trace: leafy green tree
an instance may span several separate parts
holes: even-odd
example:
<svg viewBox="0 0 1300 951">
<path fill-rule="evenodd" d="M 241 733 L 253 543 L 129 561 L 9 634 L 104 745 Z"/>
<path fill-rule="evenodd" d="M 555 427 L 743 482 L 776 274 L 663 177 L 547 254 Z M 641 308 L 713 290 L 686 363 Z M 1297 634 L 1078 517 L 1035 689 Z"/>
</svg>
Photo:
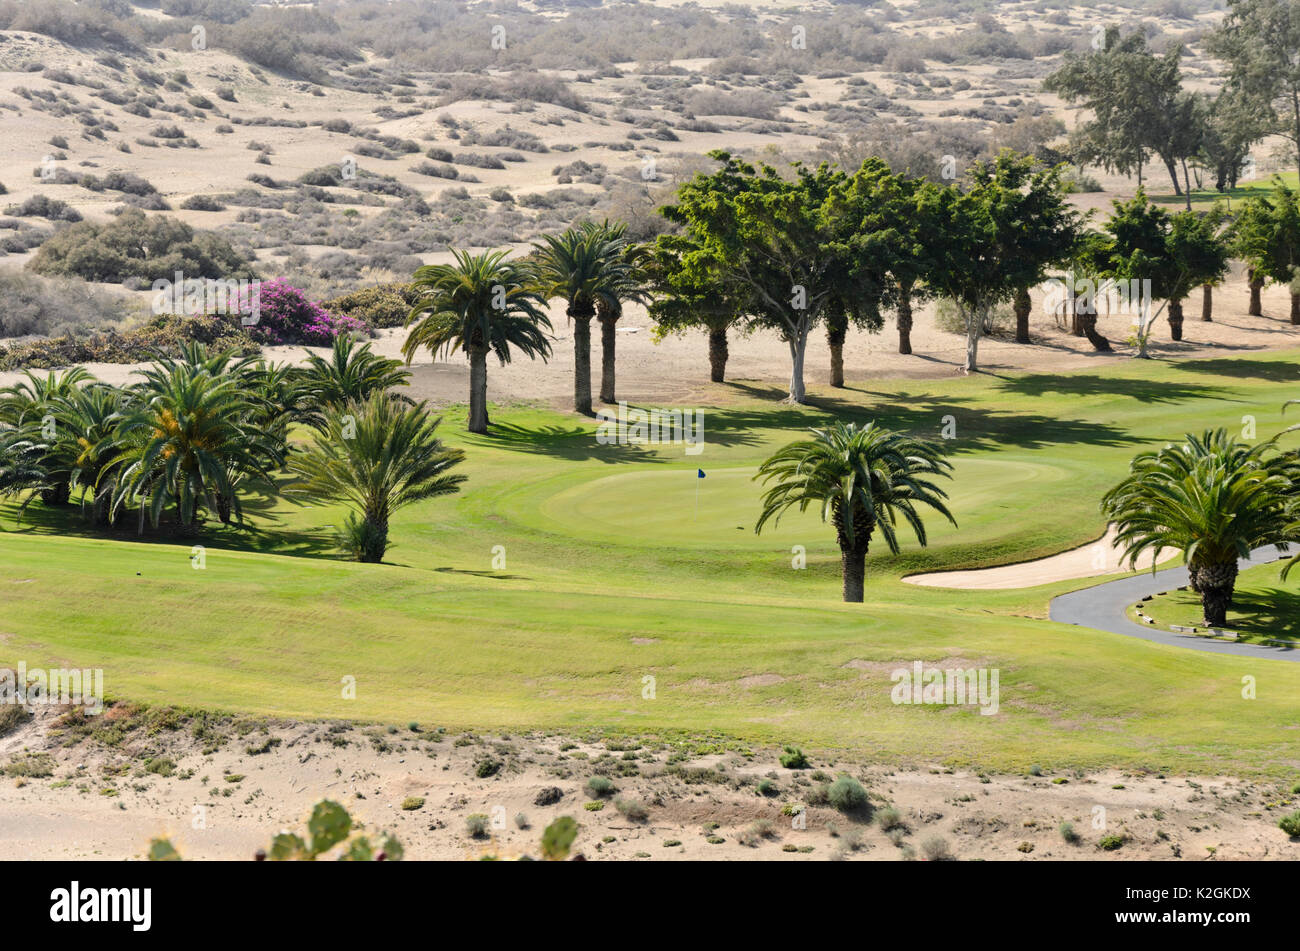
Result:
<svg viewBox="0 0 1300 951">
<path fill-rule="evenodd" d="M 647 312 L 655 325 L 653 332 L 656 343 L 671 334 L 682 334 L 691 329 L 702 329 L 706 332 L 711 382 L 724 383 L 729 351 L 728 333 L 733 329 L 747 327 L 747 299 L 726 293 L 711 277 L 719 266 L 697 242 L 683 235 L 665 234 L 657 238 L 648 263 L 652 292 Z"/>
<path fill-rule="evenodd" d="M 1230 85 L 1220 90 L 1216 97 L 1203 96 L 1199 99 L 1201 116 L 1197 124 L 1201 131 L 1200 149 L 1196 159 L 1213 175 L 1215 190 L 1222 192 L 1236 187 L 1252 146 L 1267 134 L 1269 123 L 1268 111 L 1238 89 Z"/>
<path fill-rule="evenodd" d="M 1227 12 L 1217 28 L 1206 40 L 1206 51 L 1228 65 L 1228 84 L 1243 113 L 1261 121 L 1263 134 L 1275 134 L 1288 139 L 1296 150 L 1297 168 L 1300 168 L 1300 14 L 1293 0 L 1229 0 Z"/>
<path fill-rule="evenodd" d="M 566 314 L 574 326 L 574 411 L 587 415 L 592 415 L 590 323 L 602 305 L 612 311 L 621 310 L 621 295 L 627 292 L 631 267 L 625 256 L 626 241 L 598 228 L 570 228 L 558 236 L 544 235 L 541 243 L 535 244 L 533 257 L 542 293 L 546 299 L 561 298 L 566 301 Z"/>
<path fill-rule="evenodd" d="M 420 295 L 408 318 L 408 325 L 415 323 L 402 347 L 408 363 L 419 349 L 448 352 L 465 351 L 470 361 L 470 406 L 468 431 L 486 434 L 489 422 L 487 407 L 487 355 L 494 352 L 503 366 L 511 361 L 514 352 L 545 360 L 552 351 L 545 332 L 552 330 L 531 269 L 519 262 L 506 260 L 506 252 L 487 252 L 477 255 L 453 249 L 455 263 L 423 266 L 415 272 L 413 286 Z"/>
<path fill-rule="evenodd" d="M 1205 624 L 1218 627 L 1225 625 L 1235 586 L 1239 559 L 1246 558 L 1255 547 L 1288 541 L 1284 521 L 1300 468 L 1293 456 L 1281 455 L 1271 441 L 1251 446 L 1236 440 L 1220 430 L 1185 436 L 1185 442 L 1138 455 L 1131 463 L 1129 475 L 1104 495 L 1100 508 L 1116 525 L 1118 541 L 1132 568 L 1144 552 L 1172 548 L 1180 550 L 1190 573 L 1192 587 L 1201 597 Z"/>
<path fill-rule="evenodd" d="M 1165 165 L 1177 195 L 1184 194 L 1178 178 L 1178 164 L 1195 155 L 1200 145 L 1194 100 L 1181 89 L 1180 65 L 1181 46 L 1176 44 L 1160 57 L 1148 50 L 1145 34 L 1139 31 L 1122 38 L 1118 26 L 1107 27 L 1102 48 L 1088 55 L 1066 54 L 1064 65 L 1044 81 L 1044 89 L 1089 110 L 1092 118 L 1079 124 L 1071 145 L 1074 158 L 1079 164 L 1094 164 L 1129 175 L 1137 171 L 1141 187 L 1141 169 L 1148 151 L 1156 153 Z"/>
<path fill-rule="evenodd" d="M 440 420 L 429 415 L 423 402 L 411 406 L 383 391 L 375 390 L 364 403 L 349 403 L 341 407 L 331 407 L 326 413 L 323 427 L 314 434 L 311 446 L 293 456 L 288 467 L 296 478 L 285 490 L 322 501 L 345 503 L 354 509 L 340 532 L 340 544 L 360 562 L 380 563 L 387 549 L 390 516 L 401 508 L 417 502 L 457 492 L 467 477 L 449 472 L 465 458 L 462 450 L 445 447 L 435 434 Z"/>
<path fill-rule="evenodd" d="M 952 467 L 941 446 L 882 428 L 873 421 L 863 427 L 838 421 L 826 429 L 811 429 L 812 439 L 790 443 L 765 461 L 754 478 L 772 486 L 765 492 L 755 532 L 793 506 L 802 512 L 815 505 L 823 518 L 834 526 L 842 557 L 843 601 L 861 603 L 864 597 L 865 561 L 872 535 L 878 527 L 892 553 L 900 552 L 897 527 L 900 520 L 908 522 L 922 547 L 927 544 L 926 528 L 917 507 L 929 506 L 956 524 L 945 503 L 946 493 L 932 481 L 937 478 L 950 478 Z"/>
<path fill-rule="evenodd" d="M 1290 322 L 1300 326 L 1300 287 L 1296 280 L 1300 267 L 1300 194 L 1287 186 L 1279 179 L 1275 179 L 1273 192 L 1269 197 L 1253 196 L 1246 199 L 1239 209 L 1233 230 L 1235 254 L 1249 264 L 1252 280 L 1252 313 L 1257 312 L 1258 292 L 1255 282 L 1264 279 L 1288 285 L 1291 295 Z"/>
<path fill-rule="evenodd" d="M 1050 267 L 1066 260 L 1072 252 L 1082 219 L 1068 201 L 1060 167 L 1045 167 L 1031 158 L 1004 151 L 993 161 L 977 163 L 968 172 L 970 183 L 965 190 L 953 186 L 924 194 L 925 213 L 937 222 L 931 251 L 935 263 L 927 277 L 931 286 L 955 301 L 967 328 L 967 352 L 964 371 L 977 372 L 978 345 L 993 306 L 1040 282 Z"/>
<path fill-rule="evenodd" d="M 701 173 L 677 188 L 676 203 L 660 210 L 667 219 L 681 226 L 697 248 L 695 262 L 709 268 L 708 275 L 723 296 L 743 302 L 750 324 L 775 330 L 787 344 L 792 362 L 788 401 L 801 404 L 805 399 L 804 367 L 808 338 L 830 303 L 856 298 L 862 307 L 870 307 L 880 291 L 862 283 L 863 263 L 848 256 L 848 235 L 836 228 L 828 213 L 827 202 L 833 188 L 845 181 L 845 174 L 824 164 L 812 171 L 796 164 L 788 178 L 769 165 L 755 167 L 721 150 L 709 153 L 722 167 L 710 174 Z"/>
</svg>

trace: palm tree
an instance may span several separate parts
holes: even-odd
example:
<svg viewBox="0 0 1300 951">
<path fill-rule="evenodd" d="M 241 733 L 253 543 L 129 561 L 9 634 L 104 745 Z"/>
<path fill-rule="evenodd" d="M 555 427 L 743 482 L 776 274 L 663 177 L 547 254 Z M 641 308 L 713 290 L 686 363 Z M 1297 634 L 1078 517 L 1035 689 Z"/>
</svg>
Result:
<svg viewBox="0 0 1300 951">
<path fill-rule="evenodd" d="M 630 302 L 646 303 L 649 298 L 648 290 L 650 253 L 647 246 L 629 242 L 626 237 L 627 225 L 621 222 L 613 223 L 606 220 L 599 224 L 588 222 L 581 227 L 599 236 L 613 247 L 619 248 L 617 266 L 610 267 L 607 284 L 608 293 L 596 299 L 596 316 L 601 328 L 601 352 L 602 356 L 600 400 L 609 405 L 616 401 L 616 325 L 622 314 L 624 304 Z"/>
<path fill-rule="evenodd" d="M 512 348 L 531 358 L 541 357 L 545 361 L 552 351 L 545 333 L 552 327 L 543 310 L 544 300 L 537 291 L 533 272 L 520 262 L 505 261 L 506 252 L 487 252 L 477 255 L 454 249 L 455 264 L 421 266 L 415 273 L 412 286 L 421 296 L 409 314 L 406 325 L 418 321 L 401 348 L 408 364 L 419 349 L 426 346 L 430 352 L 464 350 L 470 360 L 470 406 L 468 430 L 475 433 L 487 433 L 487 354 L 494 351 L 503 366 L 511 360 Z"/>
<path fill-rule="evenodd" d="M 1250 447 L 1221 430 L 1205 432 L 1202 436 L 1186 435 L 1183 443 L 1140 454 L 1131 462 L 1129 475 L 1104 495 L 1101 510 L 1117 525 L 1117 541 L 1125 547 L 1124 556 L 1134 568 L 1143 551 L 1180 548 L 1194 588 L 1201 596 L 1205 624 L 1223 627 L 1233 596 L 1239 560 L 1248 556 L 1255 547 L 1287 541 L 1284 517 L 1300 467 L 1294 459 L 1278 453 L 1272 440 Z"/>
<path fill-rule="evenodd" d="M 330 360 L 311 353 L 302 372 L 302 382 L 305 393 L 317 407 L 312 417 L 313 425 L 319 425 L 322 418 L 320 410 L 326 407 L 340 407 L 350 402 L 364 402 L 372 393 L 406 385 L 411 374 L 397 360 L 386 358 L 372 352 L 370 342 L 359 345 L 350 335 L 340 335 L 334 339 Z M 410 402 L 407 397 L 396 397 L 401 401 Z"/>
<path fill-rule="evenodd" d="M 592 415 L 590 333 L 590 323 L 600 305 L 615 311 L 620 305 L 619 295 L 625 287 L 624 279 L 628 266 L 623 260 L 624 241 L 612 239 L 599 229 L 588 227 L 567 230 L 558 236 L 545 235 L 541 244 L 535 244 L 535 258 L 543 295 L 546 299 L 563 298 L 566 302 L 566 314 L 573 324 L 575 360 L 574 373 L 574 411 L 587 415 Z"/>
<path fill-rule="evenodd" d="M 862 427 L 837 421 L 829 429 L 811 429 L 812 439 L 790 443 L 763 463 L 754 479 L 775 483 L 764 495 L 756 532 L 770 519 L 778 520 L 783 512 L 796 504 L 801 512 L 815 504 L 820 508 L 822 520 L 832 522 L 842 554 L 843 601 L 863 602 L 866 558 L 871 536 L 878 526 L 893 554 L 900 552 L 896 526 L 900 516 L 911 526 L 921 546 L 928 544 L 925 528 L 916 506 L 927 505 L 957 524 L 945 504 L 946 494 L 930 480 L 937 477 L 950 478 L 952 467 L 941 446 L 885 429 L 873 421 Z"/>
<path fill-rule="evenodd" d="M 361 514 L 350 513 L 339 540 L 360 562 L 381 562 L 387 547 L 389 517 L 400 508 L 415 502 L 456 492 L 466 477 L 447 472 L 465 458 L 462 450 L 446 448 L 435 435 L 440 419 L 429 416 L 424 403 L 409 406 L 378 390 L 363 404 L 354 403 L 327 411 L 325 424 L 308 449 L 292 458 L 290 469 L 298 478 L 286 490 L 321 500 L 348 503 Z"/>
<path fill-rule="evenodd" d="M 94 524 L 108 524 L 111 498 L 111 461 L 117 454 L 118 427 L 130 405 L 130 396 L 126 391 L 109 386 L 96 384 L 78 388 L 55 402 L 54 416 L 57 422 L 57 437 L 51 453 L 61 467 L 70 471 L 69 490 L 81 489 L 81 502 L 84 513 L 86 493 L 91 493 L 91 519 Z"/>
<path fill-rule="evenodd" d="M 146 512 L 155 528 L 165 508 L 174 505 L 179 527 L 190 527 L 199 504 L 204 501 L 225 524 L 232 515 L 242 520 L 242 512 L 236 488 L 242 476 L 253 475 L 268 479 L 268 467 L 282 463 L 282 450 L 274 437 L 254 424 L 257 408 L 251 401 L 240 378 L 232 373 L 214 377 L 207 369 L 178 361 L 141 371 L 146 381 L 136 389 L 136 402 L 117 428 L 118 454 L 106 464 L 109 471 L 116 468 L 112 482 L 111 511 L 114 516 L 129 499 L 139 507 L 141 532 Z"/>
<path fill-rule="evenodd" d="M 51 481 L 43 462 L 49 447 L 43 439 L 40 424 L 30 421 L 15 426 L 0 420 L 0 497 L 15 496 L 25 496 L 18 508 L 19 519 L 38 491 L 43 492 L 50 487 Z"/>
<path fill-rule="evenodd" d="M 26 379 L 0 390 L 0 421 L 16 427 L 34 424 L 41 430 L 38 441 L 46 445 L 46 453 L 55 441 L 48 431 L 50 422 L 55 422 L 54 409 L 58 402 L 84 385 L 93 381 L 94 377 L 82 368 L 77 367 L 63 371 L 51 371 L 43 377 L 29 370 L 25 372 Z M 54 459 L 45 459 L 43 465 L 46 471 L 46 478 L 40 492 L 42 503 L 49 505 L 65 505 L 70 497 L 69 481 L 71 474 L 66 468 L 59 468 Z M 31 452 L 30 443 L 24 451 Z"/>
</svg>

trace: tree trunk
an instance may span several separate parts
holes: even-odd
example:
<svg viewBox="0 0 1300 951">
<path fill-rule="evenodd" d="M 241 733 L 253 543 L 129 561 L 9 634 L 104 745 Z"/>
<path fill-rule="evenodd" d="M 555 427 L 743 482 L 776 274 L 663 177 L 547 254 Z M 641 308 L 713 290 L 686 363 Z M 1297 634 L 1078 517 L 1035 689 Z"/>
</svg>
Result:
<svg viewBox="0 0 1300 951">
<path fill-rule="evenodd" d="M 1191 186 L 1186 159 L 1182 158 L 1180 161 L 1183 171 L 1185 196 L 1185 208 L 1188 212 L 1192 210 L 1191 197 Z"/>
<path fill-rule="evenodd" d="M 904 287 L 900 286 L 900 293 L 897 310 L 897 318 L 899 341 L 899 354 L 909 355 L 913 352 L 910 337 L 913 324 L 913 316 L 911 302 L 911 286 Z"/>
<path fill-rule="evenodd" d="M 1293 292 L 1291 293 L 1290 322 L 1293 325 L 1300 325 L 1300 294 Z"/>
<path fill-rule="evenodd" d="M 794 404 L 801 404 L 805 402 L 806 396 L 806 390 L 804 382 L 804 366 L 808 331 L 806 327 L 799 329 L 796 337 L 789 341 L 789 345 L 792 363 L 792 368 L 788 396 L 786 402 Z"/>
<path fill-rule="evenodd" d="M 232 498 L 221 493 L 215 493 L 216 511 L 219 521 L 224 525 L 228 525 L 231 521 L 233 505 Z"/>
<path fill-rule="evenodd" d="M 1087 315 L 1080 312 L 1077 290 L 1072 278 L 1067 286 L 1066 301 L 1070 316 L 1070 333 L 1077 337 L 1084 336 L 1084 319 Z"/>
<path fill-rule="evenodd" d="M 1205 624 L 1214 627 L 1226 627 L 1226 612 L 1232 601 L 1237 573 L 1237 562 L 1233 561 L 1202 566 L 1198 574 L 1198 579 Z"/>
<path fill-rule="evenodd" d="M 363 517 L 363 525 L 359 560 L 364 563 L 381 563 L 386 551 L 388 530 L 388 519 L 386 514 L 378 513 L 366 513 Z"/>
<path fill-rule="evenodd" d="M 470 406 L 468 424 L 468 432 L 482 434 L 488 433 L 487 400 L 487 360 L 488 348 L 479 346 L 471 346 L 469 355 L 470 363 Z"/>
<path fill-rule="evenodd" d="M 1183 193 L 1178 177 L 1176 166 L 1171 158 L 1163 158 L 1165 163 L 1173 184 L 1176 196 L 1181 197 Z"/>
<path fill-rule="evenodd" d="M 1248 311 L 1248 315 L 1255 316 L 1262 316 L 1261 291 L 1264 283 L 1263 279 L 1257 276 L 1252 269 L 1249 274 L 1250 301 Z"/>
<path fill-rule="evenodd" d="M 1212 322 L 1213 318 L 1213 303 L 1212 286 L 1209 284 L 1203 284 L 1202 314 L 1201 318 L 1203 322 Z"/>
<path fill-rule="evenodd" d="M 1085 314 L 1080 317 L 1080 324 L 1083 334 L 1093 346 L 1096 351 L 1103 352 L 1111 352 L 1112 348 L 1107 338 L 1096 331 L 1097 313 Z"/>
<path fill-rule="evenodd" d="M 708 352 L 710 367 L 711 381 L 717 383 L 725 382 L 725 372 L 728 355 L 727 328 L 723 327 L 710 327 L 708 334 Z"/>
<path fill-rule="evenodd" d="M 66 505 L 70 498 L 71 487 L 68 480 L 63 477 L 67 474 L 56 474 L 60 480 L 52 487 L 40 490 L 40 497 L 43 505 L 59 506 Z"/>
<path fill-rule="evenodd" d="M 573 315 L 575 363 L 574 372 L 574 408 L 576 412 L 592 416 L 590 332 L 591 313 L 583 315 Z"/>
<path fill-rule="evenodd" d="M 612 404 L 616 402 L 615 390 L 616 372 L 616 323 L 618 318 L 615 314 L 599 317 L 601 329 L 601 353 L 602 357 L 600 399 L 603 403 Z"/>
<path fill-rule="evenodd" d="M 846 336 L 846 330 L 842 328 L 835 328 L 827 326 L 827 340 L 830 351 L 830 373 L 829 382 L 832 387 L 844 388 L 843 347 Z"/>
<path fill-rule="evenodd" d="M 978 308 L 974 308 L 966 314 L 967 339 L 966 356 L 963 372 L 968 374 L 978 372 L 977 359 L 978 344 L 983 328 L 986 312 Z"/>
<path fill-rule="evenodd" d="M 1032 306 L 1028 287 L 1021 287 L 1017 289 L 1013 307 L 1016 319 L 1016 343 L 1030 344 L 1029 321 L 1030 312 Z"/>
<path fill-rule="evenodd" d="M 1168 306 L 1168 314 L 1167 318 L 1170 326 L 1172 340 L 1180 342 L 1183 338 L 1183 312 L 1181 300 L 1170 299 Z"/>
<path fill-rule="evenodd" d="M 832 506 L 832 522 L 836 529 L 837 539 L 841 550 L 842 572 L 842 596 L 845 603 L 862 603 L 864 599 L 865 577 L 865 559 L 868 551 L 871 534 L 874 529 L 874 520 L 859 504 L 854 504 L 853 538 L 850 542 L 843 520 L 841 504 L 837 501 Z"/>
</svg>

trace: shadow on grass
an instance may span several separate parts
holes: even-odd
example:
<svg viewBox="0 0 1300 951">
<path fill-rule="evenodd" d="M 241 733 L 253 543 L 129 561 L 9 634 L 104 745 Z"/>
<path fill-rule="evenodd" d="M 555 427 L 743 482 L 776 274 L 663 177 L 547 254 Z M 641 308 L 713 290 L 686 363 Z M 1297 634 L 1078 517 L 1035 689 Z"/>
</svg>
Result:
<svg viewBox="0 0 1300 951">
<path fill-rule="evenodd" d="M 1256 379 L 1271 382 L 1289 382 L 1300 383 L 1300 364 L 1282 360 L 1241 360 L 1215 358 L 1211 359 L 1179 362 L 1172 365 L 1180 370 L 1241 379 Z"/>
<path fill-rule="evenodd" d="M 1087 374 L 1037 374 L 1002 378 L 998 387 L 1004 392 L 1011 394 L 1038 397 L 1051 393 L 1083 397 L 1122 396 L 1146 403 L 1176 403 L 1195 399 L 1222 398 L 1224 388 L 1200 383 L 1183 383 Z M 1192 364 L 1172 364 L 1176 366 L 1189 366 Z M 1224 360 L 1229 364 L 1236 361 Z"/>
<path fill-rule="evenodd" d="M 1296 640 L 1300 647 L 1300 591 L 1274 587 L 1265 589 L 1254 589 L 1236 592 L 1227 622 L 1229 627 L 1256 638 L 1280 638 Z"/>
</svg>

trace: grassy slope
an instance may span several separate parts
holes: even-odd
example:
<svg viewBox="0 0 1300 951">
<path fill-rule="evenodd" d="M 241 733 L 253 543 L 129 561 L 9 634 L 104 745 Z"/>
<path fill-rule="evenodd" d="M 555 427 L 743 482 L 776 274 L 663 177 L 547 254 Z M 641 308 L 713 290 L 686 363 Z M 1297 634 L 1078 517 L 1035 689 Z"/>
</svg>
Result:
<svg viewBox="0 0 1300 951">
<path fill-rule="evenodd" d="M 861 383 L 800 409 L 775 405 L 768 391 L 719 388 L 719 407 L 705 409 L 705 453 L 596 445 L 590 423 L 533 408 L 498 409 L 491 438 L 463 435 L 463 412 L 448 413 L 447 436 L 467 449 L 469 482 L 461 496 L 414 507 L 395 517 L 389 566 L 361 566 L 332 559 L 328 536 L 341 511 L 273 502 L 259 506 L 254 532 L 207 534 L 206 570 L 191 569 L 189 545 L 53 535 L 76 526 L 33 505 L 21 531 L 0 533 L 1 660 L 103 666 L 109 693 L 138 699 L 297 716 L 320 715 L 441 723 L 454 728 L 674 730 L 847 749 L 872 757 L 1020 769 L 1026 766 L 1127 766 L 1202 772 L 1281 773 L 1300 765 L 1294 698 L 1300 695 L 1300 665 L 1213 656 L 1045 623 L 1047 600 L 1070 583 L 1024 591 L 961 593 L 902 584 L 903 573 L 1024 560 L 1095 539 L 1103 528 L 1095 502 L 1137 449 L 1206 425 L 1236 427 L 1251 413 L 1265 436 L 1279 427 L 1281 401 L 1295 394 L 1299 352 L 1232 361 L 1125 364 L 1094 374 Z M 866 605 L 841 605 L 834 535 L 812 515 L 790 516 L 771 534 L 753 535 L 759 487 L 748 478 L 765 454 L 832 412 L 936 435 L 948 414 L 956 417 L 954 508 L 960 532 L 932 518 L 931 547 L 871 557 Z M 891 669 L 950 657 L 1001 669 L 1002 713 L 892 705 Z M 1261 681 L 1258 700 L 1240 700 L 1240 679 L 1249 673 Z M 807 547 L 808 570 L 791 570 L 791 546 Z M 340 699 L 343 677 L 356 677 L 357 700 Z M 506 546 L 506 570 L 491 570 L 495 545 Z M 645 676 L 656 677 L 656 699 L 642 699 Z M 706 470 L 695 518 L 696 466 Z"/>
</svg>

